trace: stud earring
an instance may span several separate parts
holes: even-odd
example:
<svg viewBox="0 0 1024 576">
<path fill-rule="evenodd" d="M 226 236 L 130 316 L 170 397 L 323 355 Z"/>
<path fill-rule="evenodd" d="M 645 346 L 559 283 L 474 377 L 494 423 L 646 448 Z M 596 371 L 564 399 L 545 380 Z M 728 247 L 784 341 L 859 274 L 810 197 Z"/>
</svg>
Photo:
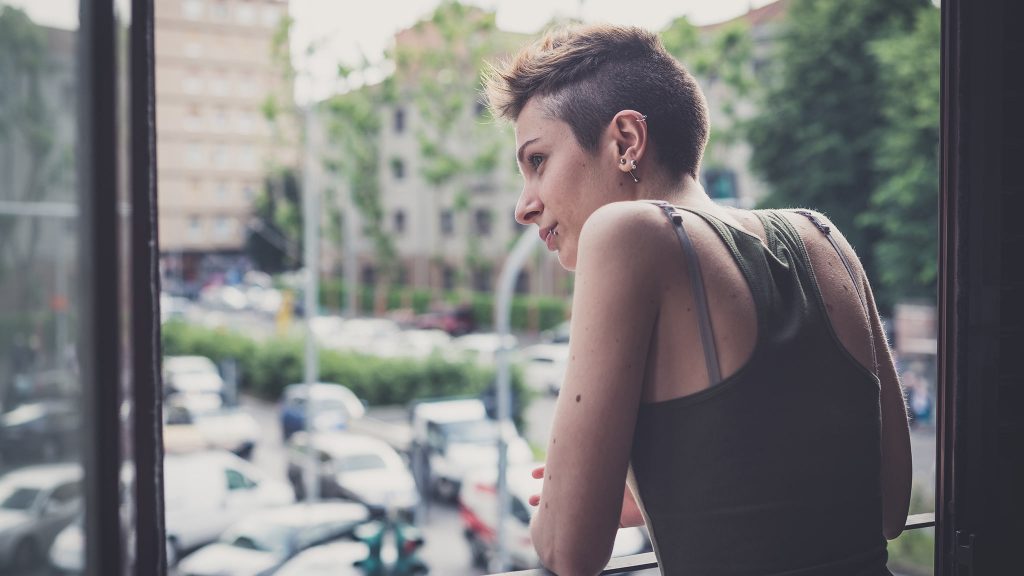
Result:
<svg viewBox="0 0 1024 576">
<path fill-rule="evenodd" d="M 639 183 L 639 179 L 635 172 L 638 168 L 636 160 L 632 160 L 630 166 L 629 172 L 635 183 Z M 624 158 L 623 161 L 624 164 Z"/>
<path fill-rule="evenodd" d="M 620 165 L 624 165 L 626 164 L 626 160 L 623 156 L 621 159 L 620 157 Z"/>
</svg>

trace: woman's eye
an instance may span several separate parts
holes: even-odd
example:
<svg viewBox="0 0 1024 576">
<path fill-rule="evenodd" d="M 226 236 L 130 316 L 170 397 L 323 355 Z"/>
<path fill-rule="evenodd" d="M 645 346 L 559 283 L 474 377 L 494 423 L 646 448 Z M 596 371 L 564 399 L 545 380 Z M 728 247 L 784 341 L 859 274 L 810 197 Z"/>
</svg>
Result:
<svg viewBox="0 0 1024 576">
<path fill-rule="evenodd" d="M 539 167 L 543 160 L 543 156 L 537 154 L 529 156 L 528 161 L 532 168 L 536 170 Z"/>
</svg>

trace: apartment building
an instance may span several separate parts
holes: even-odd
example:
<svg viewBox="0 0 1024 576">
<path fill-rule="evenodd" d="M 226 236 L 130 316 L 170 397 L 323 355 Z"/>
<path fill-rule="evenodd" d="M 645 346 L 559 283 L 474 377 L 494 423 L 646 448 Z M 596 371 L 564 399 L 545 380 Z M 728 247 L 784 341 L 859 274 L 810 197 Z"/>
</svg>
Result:
<svg viewBox="0 0 1024 576">
<path fill-rule="evenodd" d="M 392 240 L 399 263 L 399 283 L 438 294 L 459 290 L 493 292 L 507 253 L 524 228 L 515 222 L 514 209 L 522 185 L 515 160 L 514 139 L 511 127 L 492 122 L 474 82 L 450 81 L 451 90 L 460 90 L 462 106 L 452 127 L 438 135 L 437 103 L 423 93 L 423 70 L 407 63 L 397 67 L 394 80 L 397 87 L 394 97 L 379 105 L 380 126 L 377 174 L 384 230 Z M 570 278 L 552 255 L 537 251 L 518 278 L 516 290 L 524 294 L 563 296 L 570 294 Z M 366 286 L 379 281 L 380 269 L 373 242 L 364 235 L 347 238 L 353 250 L 343 254 L 338 246 L 324 245 L 326 266 L 344 270 L 346 261 L 356 260 L 355 270 L 349 269 L 348 278 Z M 440 37 L 429 24 L 421 24 L 399 32 L 395 38 L 395 54 L 439 49 Z M 350 230 L 364 230 L 359 211 L 354 207 L 344 176 L 324 175 L 326 185 L 343 192 L 335 196 Z M 465 168 L 443 182 L 432 181 L 430 161 L 424 154 L 424 144 L 439 148 Z M 499 53 L 516 49 L 530 37 L 491 29 L 489 40 Z M 307 124 L 314 148 L 332 147 L 325 132 L 323 119 Z M 487 150 L 496 151 L 492 168 L 483 171 L 469 168 Z M 446 75 L 459 74 L 454 63 L 451 68 L 429 69 L 433 82 L 447 83 Z M 465 18 L 479 18 L 485 13 L 472 8 Z"/>
<path fill-rule="evenodd" d="M 164 269 L 168 278 L 193 284 L 213 272 L 229 272 L 244 267 L 244 250 L 253 201 L 270 166 L 295 166 L 297 154 L 293 130 L 274 131 L 262 111 L 271 96 L 285 110 L 292 105 L 292 87 L 272 58 L 272 41 L 287 13 L 287 0 L 155 0 L 155 53 L 159 202 L 159 239 Z"/>
</svg>

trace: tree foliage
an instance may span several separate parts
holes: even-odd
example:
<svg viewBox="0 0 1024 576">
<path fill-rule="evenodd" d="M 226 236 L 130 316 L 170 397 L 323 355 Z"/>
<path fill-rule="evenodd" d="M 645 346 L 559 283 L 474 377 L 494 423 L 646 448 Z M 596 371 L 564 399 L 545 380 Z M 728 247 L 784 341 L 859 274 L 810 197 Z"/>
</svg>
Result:
<svg viewBox="0 0 1024 576">
<path fill-rule="evenodd" d="M 0 172 L 5 179 L 3 199 L 18 202 L 36 202 L 46 200 L 71 200 L 73 188 L 73 146 L 63 141 L 57 136 L 58 119 L 63 116 L 54 109 L 43 87 L 53 79 L 55 68 L 49 52 L 44 30 L 19 9 L 0 5 Z M 28 273 L 36 264 L 42 226 L 41 218 L 18 218 L 0 215 L 0 277 L 10 281 L 12 309 L 25 308 L 31 299 L 40 297 L 40 293 L 31 289 L 32 276 Z M 67 103 L 73 111 L 73 103 Z"/>
<path fill-rule="evenodd" d="M 260 270 L 272 273 L 296 269 L 301 262 L 303 251 L 303 218 L 301 185 L 294 168 L 274 170 L 264 178 L 263 186 L 254 203 L 253 214 L 249 224 L 245 250 L 248 255 Z"/>
<path fill-rule="evenodd" d="M 502 37 L 495 26 L 494 13 L 467 6 L 452 0 L 444 0 L 429 18 L 417 24 L 413 30 L 415 38 L 397 47 L 395 52 L 400 100 L 413 103 L 418 114 L 416 130 L 422 177 L 431 185 L 440 205 L 462 216 L 467 227 L 471 226 L 472 186 L 484 179 L 493 178 L 505 146 L 505 138 L 494 126 L 481 98 L 482 74 L 486 60 L 502 52 Z M 482 267 L 478 244 L 467 234 L 466 267 L 472 269 Z"/>
<path fill-rule="evenodd" d="M 854 245 L 873 281 L 880 276 L 874 252 L 885 230 L 876 219 L 859 217 L 878 206 L 872 199 L 891 173 L 885 173 L 877 159 L 880 144 L 887 134 L 887 100 L 894 95 L 884 86 L 889 77 L 875 57 L 877 41 L 904 35 L 912 31 L 918 11 L 931 8 L 928 0 L 792 0 L 774 61 L 778 64 L 767 77 L 771 79 L 759 115 L 751 120 L 747 137 L 753 149 L 752 167 L 772 188 L 763 206 L 806 206 L 826 212 Z"/>
<path fill-rule="evenodd" d="M 869 209 L 858 218 L 858 225 L 878 228 L 880 235 L 874 247 L 877 275 L 886 302 L 909 299 L 935 298 L 938 259 L 937 248 L 939 146 L 940 46 L 941 35 L 939 10 L 928 7 L 919 10 L 913 30 L 908 34 L 876 41 L 871 47 L 879 64 L 884 98 L 881 111 L 884 123 L 875 151 L 874 167 L 878 176 L 878 183 L 870 198 Z"/>
</svg>

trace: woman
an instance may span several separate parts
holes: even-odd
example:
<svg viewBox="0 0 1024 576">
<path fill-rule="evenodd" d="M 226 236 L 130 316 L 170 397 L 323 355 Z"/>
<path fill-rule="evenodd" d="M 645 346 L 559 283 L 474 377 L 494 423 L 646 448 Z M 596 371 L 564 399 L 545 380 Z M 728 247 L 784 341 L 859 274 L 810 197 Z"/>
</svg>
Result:
<svg viewBox="0 0 1024 576">
<path fill-rule="evenodd" d="M 715 205 L 704 192 L 696 175 L 709 132 L 706 103 L 692 76 L 666 53 L 655 35 L 633 27 L 587 26 L 553 32 L 489 74 L 487 92 L 494 113 L 515 123 L 517 158 L 525 181 L 515 214 L 521 224 L 535 224 L 547 246 L 576 277 L 569 362 L 549 441 L 542 493 L 533 499 L 532 539 L 545 566 L 561 575 L 597 574 L 607 562 L 617 527 L 647 524 L 665 575 L 887 575 L 885 542 L 902 532 L 908 508 L 911 470 L 906 408 L 867 280 L 851 247 L 825 217 L 811 212 L 738 210 Z"/>
</svg>

